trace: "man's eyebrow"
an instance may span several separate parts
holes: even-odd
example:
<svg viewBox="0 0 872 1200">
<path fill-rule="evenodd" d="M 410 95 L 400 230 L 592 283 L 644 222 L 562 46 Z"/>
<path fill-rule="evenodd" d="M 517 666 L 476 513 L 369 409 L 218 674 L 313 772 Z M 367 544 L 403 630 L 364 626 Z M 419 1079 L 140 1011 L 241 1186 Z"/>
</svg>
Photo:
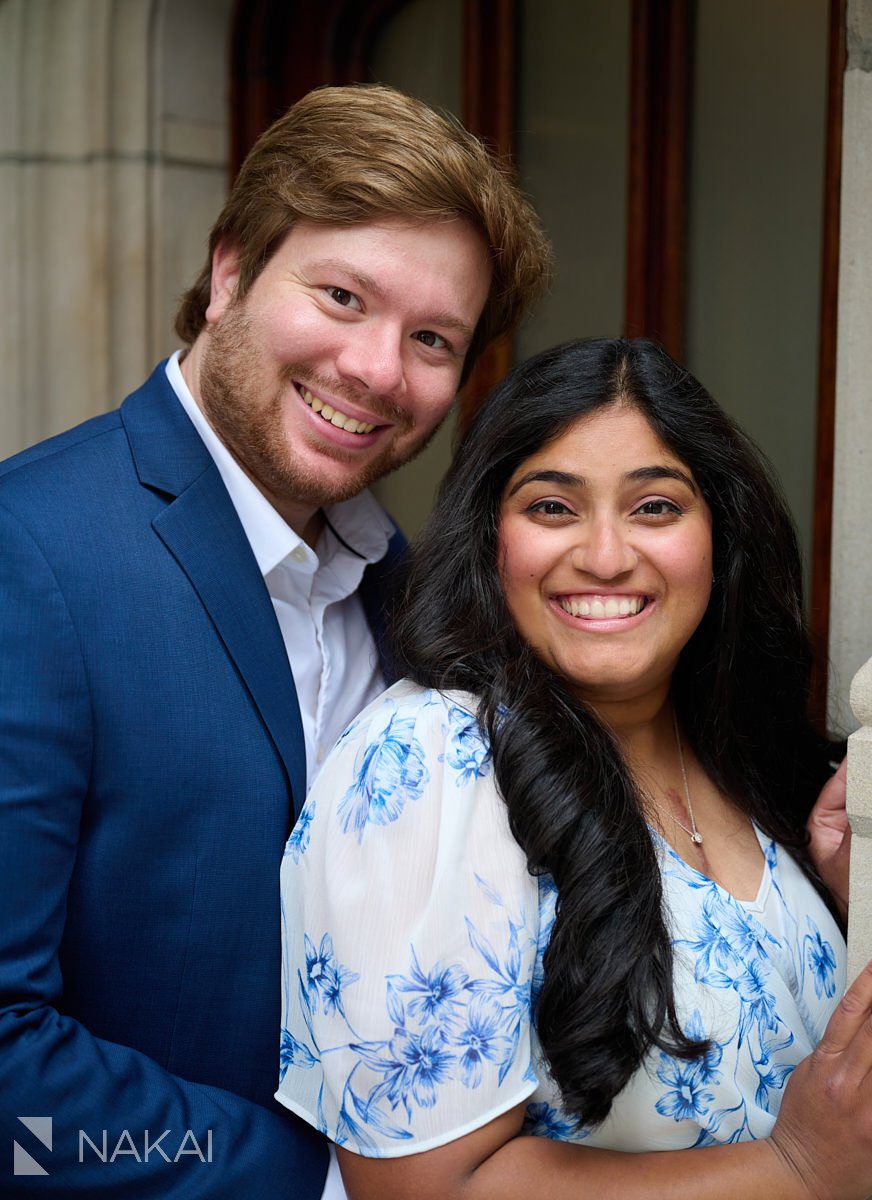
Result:
<svg viewBox="0 0 872 1200">
<path fill-rule="evenodd" d="M 380 300 L 385 300 L 385 291 L 374 278 L 341 259 L 320 259 L 308 265 L 307 274 L 329 272 L 334 271 L 340 273 L 352 282 L 354 286 Z M 425 321 L 435 325 L 454 330 L 471 339 L 475 329 L 451 312 L 437 312 L 429 315 Z"/>
<path fill-rule="evenodd" d="M 665 465 L 651 465 L 637 468 L 622 475 L 622 481 L 629 482 L 652 481 L 663 478 L 673 479 L 687 486 L 694 494 L 698 494 L 698 488 L 690 475 L 678 468 Z M 554 483 L 561 486 L 573 488 L 583 488 L 586 484 L 584 477 L 572 473 L 554 470 L 543 470 L 527 472 L 512 486 L 508 494 L 512 496 L 523 487 L 532 482 Z"/>
</svg>

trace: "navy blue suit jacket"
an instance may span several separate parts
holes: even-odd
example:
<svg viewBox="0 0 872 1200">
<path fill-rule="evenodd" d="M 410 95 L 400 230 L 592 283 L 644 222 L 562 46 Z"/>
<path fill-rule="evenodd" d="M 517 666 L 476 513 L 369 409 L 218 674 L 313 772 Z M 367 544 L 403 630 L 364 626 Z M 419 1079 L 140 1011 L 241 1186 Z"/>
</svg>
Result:
<svg viewBox="0 0 872 1200">
<path fill-rule="evenodd" d="M 0 1093 L 1 1195 L 225 1198 L 318 1197 L 328 1161 L 324 1142 L 271 1099 L 277 1085 L 280 1011 L 279 870 L 283 847 L 305 793 L 304 739 L 292 675 L 264 581 L 216 467 L 169 385 L 162 365 L 121 407 L 0 465 Z M 367 571 L 360 594 L 381 650 L 380 600 L 402 540 L 397 534 L 384 561 Z M 49 1174 L 12 1176 L 13 1139 Z M 53 1117 L 51 1152 L 17 1117 Z M 189 1129 L 205 1159 L 211 1131 L 211 1163 L 190 1152 L 173 1161 Z M 151 1141 L 171 1131 L 144 1162 L 144 1131 Z M 106 1129 L 106 1163 L 90 1147 L 102 1147 Z"/>
</svg>

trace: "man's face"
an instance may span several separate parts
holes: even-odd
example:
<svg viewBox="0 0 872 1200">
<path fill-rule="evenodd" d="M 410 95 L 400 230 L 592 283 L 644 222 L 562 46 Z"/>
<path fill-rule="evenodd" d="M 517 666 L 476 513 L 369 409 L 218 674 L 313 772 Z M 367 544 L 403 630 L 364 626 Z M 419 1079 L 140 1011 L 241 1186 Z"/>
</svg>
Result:
<svg viewBox="0 0 872 1200">
<path fill-rule="evenodd" d="M 220 248 L 213 258 L 212 296 L 195 390 L 211 423 L 246 471 L 282 512 L 312 510 L 348 498 L 419 451 L 445 416 L 456 393 L 464 359 L 490 287 L 491 273 L 485 244 L 479 234 L 463 220 L 423 223 L 389 219 L 345 228 L 298 223 L 270 259 L 241 302 L 234 299 L 238 260 L 230 249 Z"/>
</svg>

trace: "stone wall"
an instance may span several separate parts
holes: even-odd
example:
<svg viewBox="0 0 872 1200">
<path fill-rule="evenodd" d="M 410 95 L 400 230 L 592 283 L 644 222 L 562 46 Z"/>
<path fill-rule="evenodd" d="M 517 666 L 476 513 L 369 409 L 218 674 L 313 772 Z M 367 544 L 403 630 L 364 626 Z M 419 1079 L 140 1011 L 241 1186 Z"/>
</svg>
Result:
<svg viewBox="0 0 872 1200">
<path fill-rule="evenodd" d="M 872 651 L 872 540 L 869 533 L 869 500 L 872 477 L 872 204 L 872 0 L 848 0 L 848 66 L 845 74 L 839 284 L 830 639 L 831 677 L 829 699 L 831 726 L 847 731 L 856 726 L 847 701 L 852 678 Z"/>
<path fill-rule="evenodd" d="M 156 360 L 175 348 L 171 317 L 177 295 L 203 263 L 206 234 L 222 202 L 227 186 L 228 30 L 233 0 L 12 0 L 0 4 L 0 291 L 7 305 L 0 328 L 0 457 L 116 404 L 143 379 Z"/>
<path fill-rule="evenodd" d="M 856 675 L 851 690 L 851 702 L 854 714 L 861 726 L 848 739 L 847 806 L 852 829 L 848 954 L 848 981 L 853 980 L 872 957 L 872 657 Z"/>
</svg>

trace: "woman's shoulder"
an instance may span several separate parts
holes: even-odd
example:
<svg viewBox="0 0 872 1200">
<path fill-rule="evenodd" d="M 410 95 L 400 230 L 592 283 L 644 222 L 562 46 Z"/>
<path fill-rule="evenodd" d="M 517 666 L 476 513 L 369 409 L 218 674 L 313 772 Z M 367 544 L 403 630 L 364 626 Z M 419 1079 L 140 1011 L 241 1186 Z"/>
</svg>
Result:
<svg viewBox="0 0 872 1200">
<path fill-rule="evenodd" d="M 407 836 L 423 836 L 422 823 L 442 823 L 441 831 L 428 829 L 428 836 L 446 837 L 445 822 L 465 824 L 486 809 L 498 809 L 502 823 L 506 818 L 496 800 L 489 742 L 477 722 L 475 697 L 463 692 L 429 689 L 409 681 L 400 681 L 367 706 L 343 734 L 326 761 L 308 799 L 302 818 L 312 821 L 317 807 L 322 819 L 361 840 L 371 826 L 401 826 Z"/>
<path fill-rule="evenodd" d="M 487 738 L 479 725 L 477 715 L 479 700 L 474 694 L 458 690 L 442 690 L 424 686 L 408 679 L 402 679 L 387 689 L 366 706 L 343 732 L 334 750 L 339 751 L 348 742 L 382 741 L 386 733 L 396 736 L 413 735 L 419 740 L 424 738 L 428 745 L 433 742 L 443 743 L 447 740 L 478 741 L 486 749 Z"/>
<path fill-rule="evenodd" d="M 472 693 L 455 689 L 439 689 L 425 686 L 405 677 L 389 687 L 366 706 L 351 724 L 351 729 L 371 715 L 388 708 L 402 710 L 405 714 L 446 713 L 456 707 L 475 717 L 480 699 Z"/>
</svg>

